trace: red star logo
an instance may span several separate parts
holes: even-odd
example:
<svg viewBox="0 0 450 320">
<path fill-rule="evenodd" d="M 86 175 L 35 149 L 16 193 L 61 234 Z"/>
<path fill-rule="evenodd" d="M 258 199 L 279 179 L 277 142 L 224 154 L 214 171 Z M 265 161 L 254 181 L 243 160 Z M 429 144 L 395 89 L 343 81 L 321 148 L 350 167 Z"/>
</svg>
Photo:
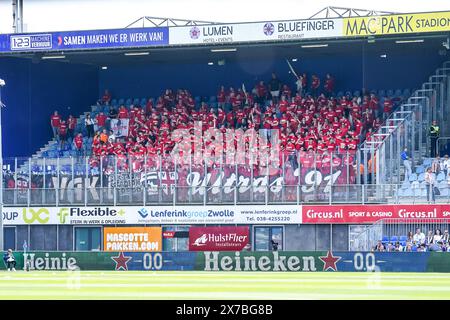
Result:
<svg viewBox="0 0 450 320">
<path fill-rule="evenodd" d="M 324 266 L 323 271 L 327 271 L 330 267 L 333 271 L 337 271 L 336 263 L 340 260 L 341 260 L 341 257 L 337 256 L 333 256 L 331 250 L 329 250 L 326 257 L 319 257 L 320 261 L 321 259 L 323 263 L 324 261 Z"/>
<path fill-rule="evenodd" d="M 111 259 L 115 261 L 116 264 L 115 269 L 116 271 L 121 269 L 122 267 L 123 269 L 124 270 L 128 270 L 128 269 L 127 265 L 128 261 L 132 259 L 132 257 L 125 257 L 123 253 L 121 251 L 117 257 L 111 257 Z"/>
</svg>

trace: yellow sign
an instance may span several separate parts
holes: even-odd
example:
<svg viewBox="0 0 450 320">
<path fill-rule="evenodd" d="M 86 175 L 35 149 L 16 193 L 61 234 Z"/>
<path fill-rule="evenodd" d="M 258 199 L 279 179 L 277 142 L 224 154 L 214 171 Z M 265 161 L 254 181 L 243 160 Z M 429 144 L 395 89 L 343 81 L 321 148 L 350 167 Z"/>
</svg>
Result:
<svg viewBox="0 0 450 320">
<path fill-rule="evenodd" d="M 435 13 L 412 14 L 393 15 L 350 18 L 344 18 L 344 36 L 360 36 L 383 35 L 415 33 L 431 32 L 450 31 L 450 12 L 433 12 Z"/>
</svg>

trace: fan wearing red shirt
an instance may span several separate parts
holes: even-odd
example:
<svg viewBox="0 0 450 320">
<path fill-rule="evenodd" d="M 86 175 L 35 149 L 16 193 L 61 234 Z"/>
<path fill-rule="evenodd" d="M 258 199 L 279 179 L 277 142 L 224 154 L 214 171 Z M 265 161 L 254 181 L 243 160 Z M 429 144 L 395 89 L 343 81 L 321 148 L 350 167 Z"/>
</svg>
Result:
<svg viewBox="0 0 450 320">
<path fill-rule="evenodd" d="M 102 129 L 106 129 L 106 124 L 107 116 L 102 112 L 100 112 L 96 117 L 97 130 L 102 131 L 104 130 Z"/>
<path fill-rule="evenodd" d="M 281 100 L 279 103 L 279 111 L 282 113 L 286 113 L 288 109 L 289 104 L 288 100 L 287 100 L 285 95 L 282 95 Z"/>
<path fill-rule="evenodd" d="M 69 117 L 67 121 L 68 129 L 68 137 L 74 137 L 74 132 L 76 127 L 77 121 L 78 120 L 71 115 L 69 115 Z"/>
<path fill-rule="evenodd" d="M 102 99 L 103 100 L 101 100 L 104 105 L 109 105 L 111 100 L 111 95 L 109 91 L 109 90 L 106 89 L 104 92 Z"/>
<path fill-rule="evenodd" d="M 383 104 L 384 105 L 383 114 L 383 118 L 384 120 L 388 118 L 389 115 L 392 111 L 393 107 L 393 103 L 391 99 L 387 97 L 386 97 Z"/>
<path fill-rule="evenodd" d="M 128 111 L 126 107 L 122 105 L 119 110 L 118 117 L 120 119 L 127 119 L 128 117 Z"/>
<path fill-rule="evenodd" d="M 330 74 L 326 74 L 326 78 L 324 86 L 325 92 L 328 98 L 334 95 L 335 80 L 334 79 Z"/>
<path fill-rule="evenodd" d="M 312 95 L 315 99 L 318 95 L 318 90 L 320 86 L 320 80 L 316 75 L 312 75 L 311 87 Z"/>
<path fill-rule="evenodd" d="M 67 123 L 63 120 L 61 120 L 58 130 L 60 142 L 61 142 L 61 148 L 63 147 L 67 139 L 67 135 L 68 127 Z"/>
<path fill-rule="evenodd" d="M 257 102 L 261 104 L 262 104 L 267 97 L 267 90 L 264 84 L 264 81 L 260 81 L 256 86 Z"/>
<path fill-rule="evenodd" d="M 58 129 L 60 125 L 61 119 L 60 114 L 59 116 L 58 111 L 54 111 L 54 113 L 50 118 L 51 121 L 50 122 L 53 132 L 54 137 L 55 139 L 58 135 L 59 131 Z"/>
<path fill-rule="evenodd" d="M 83 156 L 83 137 L 81 133 L 80 133 L 76 135 L 73 142 L 75 146 L 75 148 L 77 152 L 77 156 L 79 157 Z"/>
</svg>

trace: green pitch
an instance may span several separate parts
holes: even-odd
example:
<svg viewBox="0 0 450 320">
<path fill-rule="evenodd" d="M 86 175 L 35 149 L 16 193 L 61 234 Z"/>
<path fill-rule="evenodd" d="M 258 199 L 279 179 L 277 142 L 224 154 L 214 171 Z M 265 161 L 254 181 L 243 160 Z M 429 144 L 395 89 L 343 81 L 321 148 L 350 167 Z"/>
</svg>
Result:
<svg viewBox="0 0 450 320">
<path fill-rule="evenodd" d="M 57 272 L 45 271 L 29 272 L 19 271 L 14 273 L 2 271 L 0 275 L 0 299 L 163 299 L 167 300 L 174 299 L 255 299 L 368 299 L 450 299 L 450 274 L 438 273 L 344 273 L 322 272 L 318 273 L 236 272 L 179 272 L 163 271 L 157 272 L 145 271 L 105 271 Z"/>
</svg>

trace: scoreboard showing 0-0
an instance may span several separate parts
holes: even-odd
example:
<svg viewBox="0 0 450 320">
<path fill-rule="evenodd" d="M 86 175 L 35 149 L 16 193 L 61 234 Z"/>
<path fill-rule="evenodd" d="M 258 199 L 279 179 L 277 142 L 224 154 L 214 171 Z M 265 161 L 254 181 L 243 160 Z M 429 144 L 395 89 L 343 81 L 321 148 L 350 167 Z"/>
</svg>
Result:
<svg viewBox="0 0 450 320">
<path fill-rule="evenodd" d="M 38 35 L 14 35 L 10 37 L 10 42 L 11 50 L 24 50 L 47 49 L 52 49 L 52 34 L 40 34 Z"/>
</svg>

